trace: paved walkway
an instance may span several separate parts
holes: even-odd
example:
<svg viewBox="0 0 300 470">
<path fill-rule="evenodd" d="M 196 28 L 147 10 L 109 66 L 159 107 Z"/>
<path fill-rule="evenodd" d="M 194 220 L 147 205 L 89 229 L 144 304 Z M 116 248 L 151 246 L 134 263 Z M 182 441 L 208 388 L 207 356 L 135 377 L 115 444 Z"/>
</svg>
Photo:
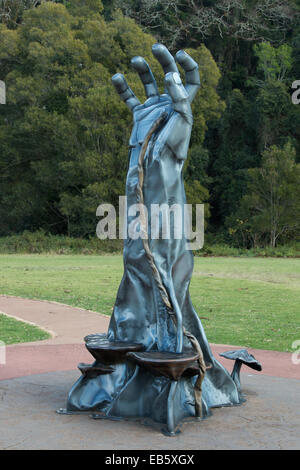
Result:
<svg viewBox="0 0 300 470">
<path fill-rule="evenodd" d="M 215 409 L 211 418 L 199 423 L 186 423 L 183 427 L 183 433 L 173 438 L 166 437 L 156 430 L 138 423 L 125 421 L 91 420 L 85 415 L 57 415 L 54 410 L 65 406 L 67 393 L 80 374 L 76 367 L 79 362 L 91 362 L 92 358 L 83 346 L 83 338 L 86 334 L 107 331 L 109 318 L 100 314 L 51 302 L 30 300 L 0 295 L 0 312 L 37 325 L 51 332 L 52 338 L 44 341 L 7 346 L 7 365 L 0 365 L 0 449 L 93 449 L 116 450 L 144 449 L 156 450 L 231 449 L 299 449 L 300 417 L 299 409 L 300 379 L 300 366 L 292 364 L 290 353 L 248 349 L 263 364 L 263 372 L 259 373 L 247 368 L 242 369 L 241 379 L 243 390 L 247 398 L 246 404 L 236 407 Z M 225 345 L 211 345 L 214 355 L 231 371 L 232 362 L 218 356 L 219 352 L 240 347 Z"/>
<path fill-rule="evenodd" d="M 54 410 L 65 406 L 68 392 L 78 376 L 77 371 L 63 371 L 0 381 L 0 449 L 52 449 L 57 450 L 70 449 L 139 450 L 180 450 L 184 452 L 195 449 L 299 449 L 300 419 L 299 406 L 300 380 L 241 374 L 243 390 L 248 400 L 241 406 L 214 409 L 212 416 L 202 422 L 184 424 L 182 433 L 175 437 L 164 436 L 159 430 L 144 426 L 137 422 L 124 421 L 94 420 L 85 415 L 58 415 Z"/>
<path fill-rule="evenodd" d="M 6 352 L 6 365 L 0 365 L 0 380 L 42 373 L 76 369 L 79 362 L 91 362 L 92 358 L 85 348 L 83 342 L 83 336 L 92 333 L 106 332 L 109 324 L 109 317 L 98 313 L 53 302 L 24 299 L 10 296 L 0 296 L 0 311 L 16 318 L 38 325 L 52 334 L 51 339 L 36 342 L 13 345 L 8 345 Z M 291 353 L 287 353 L 247 348 L 263 365 L 263 375 L 300 379 L 300 365 L 293 365 L 291 358 Z M 216 358 L 228 369 L 232 369 L 232 362 L 219 356 L 219 353 L 231 349 L 240 349 L 237 346 L 211 344 L 212 350 Z M 242 369 L 251 374 L 262 374 L 251 369 Z"/>
<path fill-rule="evenodd" d="M 30 343 L 26 343 L 26 345 L 50 345 L 82 343 L 83 337 L 88 334 L 96 331 L 103 332 L 107 330 L 109 321 L 109 317 L 95 312 L 54 302 L 26 299 L 10 296 L 0 295 L 0 312 L 10 315 L 23 321 L 31 323 L 44 329 L 50 333 L 52 337 L 51 339 Z"/>
</svg>

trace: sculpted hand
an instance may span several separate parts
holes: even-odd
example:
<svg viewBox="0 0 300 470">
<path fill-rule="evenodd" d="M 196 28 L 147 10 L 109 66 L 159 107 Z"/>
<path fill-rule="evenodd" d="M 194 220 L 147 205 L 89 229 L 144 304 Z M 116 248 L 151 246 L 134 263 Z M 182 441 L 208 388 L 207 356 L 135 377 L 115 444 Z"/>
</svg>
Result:
<svg viewBox="0 0 300 470">
<path fill-rule="evenodd" d="M 152 125 L 162 113 L 167 113 L 168 117 L 166 123 L 160 132 L 159 139 L 161 145 L 166 146 L 173 152 L 175 157 L 181 160 L 186 158 L 193 121 L 192 117 L 191 104 L 200 85 L 200 81 L 197 63 L 184 51 L 178 51 L 175 58 L 185 71 L 186 80 L 185 87 L 182 83 L 176 63 L 173 57 L 165 46 L 160 44 L 155 44 L 152 48 L 152 52 L 163 68 L 165 76 L 165 93 L 160 95 L 153 73 L 144 58 L 139 56 L 134 57 L 131 62 L 133 67 L 138 73 L 143 83 L 147 99 L 142 105 L 128 85 L 122 74 L 116 74 L 112 77 L 112 81 L 119 95 L 133 113 L 134 125 L 130 140 L 130 146 L 134 147 L 142 144 Z"/>
</svg>

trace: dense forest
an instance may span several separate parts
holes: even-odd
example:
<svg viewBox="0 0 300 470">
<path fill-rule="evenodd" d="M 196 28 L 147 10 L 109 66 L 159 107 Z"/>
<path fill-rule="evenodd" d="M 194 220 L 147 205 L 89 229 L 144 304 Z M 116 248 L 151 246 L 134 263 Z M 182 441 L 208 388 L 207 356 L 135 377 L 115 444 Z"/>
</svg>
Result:
<svg viewBox="0 0 300 470">
<path fill-rule="evenodd" d="M 300 105 L 292 97 L 300 86 L 300 0 L 96 0 L 44 1 L 30 0 L 0 0 L 0 79 L 6 82 L 7 104 L 0 106 L 0 236 L 42 229 L 48 233 L 82 237 L 94 236 L 97 222 L 96 209 L 100 203 L 108 202 L 118 206 L 118 199 L 124 192 L 128 160 L 128 142 L 131 126 L 131 115 L 113 89 L 110 78 L 116 72 L 124 73 L 131 87 L 140 99 L 144 100 L 142 84 L 130 65 L 130 59 L 136 55 L 143 55 L 149 63 L 162 90 L 163 79 L 161 67 L 152 56 L 151 45 L 158 41 L 164 43 L 172 53 L 184 48 L 199 64 L 201 88 L 193 104 L 194 124 L 189 153 L 184 173 L 188 203 L 206 203 L 207 238 L 216 242 L 247 247 L 283 244 L 300 239 Z"/>
</svg>

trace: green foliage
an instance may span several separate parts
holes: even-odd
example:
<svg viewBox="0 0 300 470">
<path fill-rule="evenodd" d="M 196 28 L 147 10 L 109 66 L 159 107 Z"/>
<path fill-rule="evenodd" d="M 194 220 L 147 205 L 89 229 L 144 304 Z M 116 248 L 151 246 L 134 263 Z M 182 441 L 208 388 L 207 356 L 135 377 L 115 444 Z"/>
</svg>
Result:
<svg viewBox="0 0 300 470">
<path fill-rule="evenodd" d="M 264 79 L 266 81 L 276 80 L 283 81 L 285 77 L 287 72 L 292 68 L 292 47 L 287 44 L 284 44 L 277 48 L 273 47 L 269 42 L 263 42 L 253 46 L 254 54 L 258 59 L 257 71 L 263 73 Z"/>
<path fill-rule="evenodd" d="M 202 144 L 207 130 L 207 123 L 211 120 L 220 118 L 221 115 L 225 108 L 225 103 L 220 98 L 217 92 L 218 85 L 221 75 L 210 51 L 203 45 L 202 45 L 196 49 L 187 49 L 186 52 L 190 54 L 199 65 L 199 70 L 201 83 L 201 87 L 194 100 L 192 106 L 194 122 L 191 143 L 191 147 L 195 144 Z"/>
<path fill-rule="evenodd" d="M 299 338 L 300 329 L 299 320 L 299 297 L 300 259 L 277 259 L 258 257 L 228 257 L 195 258 L 194 271 L 190 289 L 192 300 L 207 333 L 209 341 L 215 343 L 240 345 L 248 347 L 286 351 L 292 351 L 291 347 L 294 340 Z M 115 293 L 122 278 L 123 268 L 121 255 L 106 256 L 66 255 L 10 255 L 0 255 L 0 266 L 6 267 L 0 271 L 0 293 L 30 298 L 54 301 L 99 312 L 102 314 L 111 315 L 115 299 Z"/>
<path fill-rule="evenodd" d="M 125 14 L 129 15 L 148 30 L 156 30 L 159 38 L 165 40 L 168 45 L 173 47 L 183 43 L 190 44 L 208 39 L 218 45 L 228 39 L 234 41 L 241 40 L 250 41 L 266 40 L 274 42 L 279 41 L 290 28 L 297 10 L 297 5 L 295 1 L 269 0 L 211 0 L 207 1 L 175 0 L 103 0 L 106 16 L 110 16 L 115 8 L 121 8 Z"/>
<path fill-rule="evenodd" d="M 249 237 L 244 239 L 245 229 L 249 230 L 248 219 L 242 199 L 246 191 L 251 168 L 260 166 L 261 154 L 267 149 L 274 145 L 281 146 L 285 144 L 288 136 L 298 152 L 299 148 L 299 130 L 300 108 L 291 104 L 290 85 L 293 81 L 289 74 L 293 66 L 292 53 L 292 47 L 286 44 L 276 47 L 272 46 L 269 42 L 263 42 L 253 46 L 254 55 L 258 58 L 256 74 L 247 80 L 243 91 L 239 89 L 227 90 L 226 109 L 221 120 L 217 123 L 215 133 L 209 136 L 211 152 L 210 176 L 212 177 L 212 183 L 210 188 L 213 222 L 216 226 L 223 225 L 227 217 L 227 227 L 231 216 L 236 218 L 238 233 L 243 234 L 241 242 L 245 244 L 250 243 Z M 256 235 L 251 241 L 254 245 L 264 240 Z M 213 138 L 217 138 L 217 145 L 213 142 Z M 243 226 L 239 223 L 243 219 Z"/>
<path fill-rule="evenodd" d="M 220 257 L 218 256 L 227 257 L 257 257 L 290 258 L 300 258 L 300 243 L 294 243 L 296 242 L 283 245 L 279 245 L 275 247 L 268 246 L 264 247 L 254 247 L 250 248 L 230 246 L 227 244 L 216 244 L 210 245 L 209 243 L 205 243 L 203 249 L 194 252 L 195 256 L 206 257 Z"/>
<path fill-rule="evenodd" d="M 39 3 L 38 0 L 1 0 L 0 5 L 0 23 L 7 25 L 7 27 L 12 28 L 16 28 L 18 24 L 22 21 L 23 17 L 25 11 L 36 6 Z"/>
<path fill-rule="evenodd" d="M 23 322 L 7 316 L 3 314 L 0 314 L 0 340 L 4 342 L 6 345 L 19 343 L 30 342 L 36 341 L 43 340 L 50 338 L 50 334 L 33 325 Z"/>
<path fill-rule="evenodd" d="M 200 47 L 194 50 L 189 48 L 187 51 L 198 63 L 201 83 L 201 87 L 192 105 L 194 122 L 189 152 L 184 174 L 187 202 L 194 205 L 204 203 L 205 205 L 205 211 L 206 227 L 210 215 L 209 204 L 209 196 L 208 185 L 210 181 L 207 172 L 209 161 L 209 155 L 207 150 L 203 146 L 204 139 L 208 124 L 212 120 L 220 117 L 225 108 L 225 104 L 220 98 L 217 92 L 217 88 L 220 77 L 220 72 L 211 54 L 205 46 L 201 45 Z"/>
<path fill-rule="evenodd" d="M 200 42 L 209 49 L 222 73 L 217 90 L 226 107 L 220 120 L 212 118 L 207 121 L 205 139 L 201 144 L 208 154 L 208 161 L 204 178 L 210 194 L 209 200 L 211 215 L 209 229 L 216 239 L 229 240 L 224 230 L 225 219 L 236 213 L 247 188 L 247 169 L 259 167 L 262 153 L 272 145 L 283 146 L 289 137 L 297 151 L 296 160 L 300 160 L 300 106 L 291 105 L 290 91 L 291 83 L 300 77 L 300 27 L 299 2 L 293 0 L 279 1 L 261 0 L 245 1 L 220 0 L 205 2 L 170 0 L 151 1 L 145 0 L 138 2 L 134 0 L 103 0 L 106 17 L 111 17 L 116 8 L 121 8 L 125 14 L 132 17 L 148 31 L 154 31 L 157 38 L 169 46 L 174 52 L 180 48 L 192 47 L 198 49 Z M 190 178 L 191 168 L 197 170 L 191 158 L 192 167 L 187 168 L 186 178 Z M 202 153 L 198 149 L 199 159 Z"/>
<path fill-rule="evenodd" d="M 250 115 L 251 111 L 254 115 L 253 103 L 238 89 L 234 89 L 228 96 L 226 102 L 226 109 L 220 121 L 216 124 L 216 128 L 212 139 L 210 166 L 211 188 L 211 203 L 214 208 L 213 216 L 215 224 L 219 225 L 223 224 L 226 217 L 237 209 L 245 190 L 247 179 L 246 169 L 257 164 L 258 160 L 257 149 L 257 141 L 254 117 Z"/>
<path fill-rule="evenodd" d="M 300 162 L 300 107 L 291 103 L 291 83 L 300 78 L 300 13 L 298 1 L 242 0 L 222 0 L 203 2 L 168 0 L 151 1 L 119 0 L 6 0 L 0 3 L 0 79 L 6 81 L 8 103 L 0 109 L 0 236 L 26 230 L 36 231 L 41 228 L 51 233 L 82 237 L 94 235 L 97 222 L 96 209 L 101 202 L 111 202 L 118 208 L 118 196 L 123 194 L 127 169 L 128 141 L 131 125 L 131 115 L 116 94 L 110 82 L 111 74 L 122 72 L 141 101 L 145 99 L 142 83 L 129 64 L 133 55 L 142 55 L 148 60 L 163 93 L 163 74 L 159 63 L 152 57 L 151 46 L 158 39 L 176 52 L 180 47 L 186 49 L 199 64 L 202 86 L 193 104 L 194 123 L 189 153 L 184 172 L 188 203 L 206 203 L 206 225 L 208 234 L 214 243 L 232 243 L 248 246 L 266 245 L 266 235 L 251 234 L 249 217 L 243 197 L 250 192 L 251 169 L 259 169 L 264 159 L 263 154 L 274 146 L 282 150 L 288 140 L 295 150 L 295 162 Z M 296 230 L 285 235 L 281 241 L 300 236 Z"/>
<path fill-rule="evenodd" d="M 76 254 L 97 254 L 99 255 L 111 253 L 122 253 L 122 242 L 119 240 L 99 240 L 96 236 L 89 239 L 75 238 L 59 235 L 46 234 L 43 230 L 40 230 L 36 232 L 25 231 L 21 234 L 17 234 L 0 238 L 0 253 L 4 253 L 11 254 L 15 253 L 24 254 L 40 254 L 44 253 L 61 255 Z"/>
<path fill-rule="evenodd" d="M 300 165 L 295 163 L 295 150 L 289 141 L 282 149 L 274 146 L 264 152 L 262 158 L 261 167 L 248 170 L 249 179 L 247 192 L 241 201 L 241 205 L 237 214 L 234 226 L 230 228 L 232 235 L 242 235 L 244 242 L 251 239 L 255 247 L 261 240 L 269 243 L 271 247 L 275 247 L 278 242 L 296 238 L 300 230 L 300 189 L 299 185 L 300 177 Z"/>
<path fill-rule="evenodd" d="M 40 6 L 23 11 L 23 20 L 14 31 L 0 24 L 0 52 L 1 78 L 5 79 L 7 88 L 7 106 L 0 109 L 0 167 L 1 171 L 0 188 L 0 235 L 42 228 L 53 233 L 65 233 L 72 236 L 85 237 L 94 234 L 97 222 L 95 214 L 99 203 L 108 202 L 118 206 L 118 199 L 124 192 L 128 155 L 128 143 L 132 117 L 113 89 L 110 80 L 111 75 L 119 71 L 125 74 L 129 83 L 141 100 L 145 99 L 142 83 L 129 64 L 132 56 L 139 54 L 147 58 L 163 92 L 163 75 L 160 65 L 153 57 L 151 48 L 155 40 L 151 35 L 145 34 L 133 20 L 116 11 L 108 23 L 101 14 L 103 6 L 99 0 L 62 2 L 43 2 Z M 224 106 L 216 91 L 220 73 L 210 52 L 203 45 L 190 53 L 201 63 L 202 90 L 194 105 L 195 120 L 192 156 L 203 142 L 208 120 L 219 116 Z M 205 168 L 199 164 L 196 173 L 189 171 L 190 192 L 193 198 L 209 200 L 206 185 Z"/>
<path fill-rule="evenodd" d="M 70 237 L 62 235 L 58 235 L 48 234 L 42 230 L 34 232 L 25 231 L 21 234 L 15 234 L 10 236 L 0 237 L 0 254 L 24 254 L 79 255 L 103 255 L 114 254 L 121 255 L 123 248 L 122 240 L 99 240 L 95 235 L 88 239 Z M 236 247 L 214 242 L 214 238 L 208 235 L 205 239 L 204 247 L 200 250 L 195 250 L 194 255 L 198 257 L 215 257 L 219 256 L 250 257 L 276 257 L 281 258 L 294 257 L 300 258 L 300 242 L 290 242 L 283 245 L 277 245 L 276 247 L 266 246 L 262 248 L 256 247 L 248 249 L 244 246 Z"/>
</svg>

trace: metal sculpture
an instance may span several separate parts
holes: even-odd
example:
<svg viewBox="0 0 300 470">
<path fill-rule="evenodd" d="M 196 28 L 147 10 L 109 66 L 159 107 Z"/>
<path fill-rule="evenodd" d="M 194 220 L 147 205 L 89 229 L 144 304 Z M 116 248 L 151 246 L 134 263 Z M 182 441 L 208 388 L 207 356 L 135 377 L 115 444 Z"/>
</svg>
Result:
<svg viewBox="0 0 300 470">
<path fill-rule="evenodd" d="M 86 346 L 96 361 L 92 364 L 79 364 L 82 375 L 70 390 L 65 413 L 93 412 L 95 418 L 147 418 L 159 424 L 166 435 L 175 435 L 178 431 L 178 424 L 186 418 L 202 419 L 211 414 L 210 409 L 214 407 L 236 405 L 241 402 L 241 395 L 232 377 L 213 356 L 200 321 L 191 303 L 189 292 L 189 286 L 193 268 L 193 254 L 187 247 L 184 236 L 179 239 L 171 235 L 170 239 L 153 238 L 149 221 L 144 207 L 150 212 L 151 204 L 176 204 L 183 208 L 186 201 L 182 173 L 184 162 L 187 156 L 193 120 L 191 106 L 200 84 L 198 64 L 182 50 L 176 54 L 176 60 L 185 71 L 186 83 L 182 84 L 175 60 L 165 46 L 156 43 L 153 47 L 153 54 L 160 63 L 165 74 L 165 92 L 160 94 L 154 77 L 146 61 L 141 57 L 133 57 L 132 65 L 142 80 L 147 98 L 144 104 L 140 103 L 121 74 L 114 75 L 112 81 L 121 98 L 133 113 L 134 124 L 130 139 L 130 157 L 126 185 L 127 207 L 140 203 L 141 211 L 139 221 L 141 236 L 136 239 L 128 237 L 124 242 L 124 273 L 117 295 L 107 335 L 100 334 L 90 335 L 85 338 Z M 135 220 L 128 211 L 127 218 L 128 227 Z"/>
<path fill-rule="evenodd" d="M 258 371 L 262 371 L 262 366 L 256 358 L 245 349 L 239 349 L 237 350 L 227 351 L 223 353 L 220 353 L 220 356 L 231 360 L 235 360 L 234 366 L 232 371 L 231 376 L 235 383 L 239 391 L 241 390 L 240 375 L 240 371 L 243 364 L 253 369 Z"/>
</svg>

